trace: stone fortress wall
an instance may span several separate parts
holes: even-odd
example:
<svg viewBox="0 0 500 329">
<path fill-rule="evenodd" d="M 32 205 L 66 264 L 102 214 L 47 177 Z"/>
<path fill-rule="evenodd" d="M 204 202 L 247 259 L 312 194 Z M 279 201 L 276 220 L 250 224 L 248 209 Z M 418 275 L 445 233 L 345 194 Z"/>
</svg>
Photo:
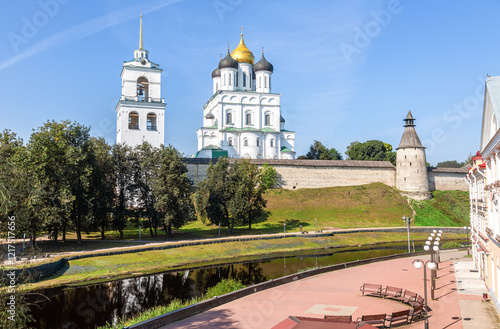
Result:
<svg viewBox="0 0 500 329">
<path fill-rule="evenodd" d="M 266 163 L 275 168 L 278 174 L 278 186 L 285 189 L 332 187 L 339 186 L 352 186 L 380 182 L 392 187 L 396 187 L 396 167 L 389 162 L 385 161 L 326 160 L 291 160 L 251 159 L 251 163 L 261 166 Z M 464 168 L 432 168 L 428 169 L 429 190 L 461 190 L 465 191 L 469 190 L 464 178 L 469 169 Z M 196 183 L 205 178 L 207 169 L 210 162 L 216 162 L 216 159 L 200 158 L 184 158 L 188 168 L 188 176 Z"/>
</svg>

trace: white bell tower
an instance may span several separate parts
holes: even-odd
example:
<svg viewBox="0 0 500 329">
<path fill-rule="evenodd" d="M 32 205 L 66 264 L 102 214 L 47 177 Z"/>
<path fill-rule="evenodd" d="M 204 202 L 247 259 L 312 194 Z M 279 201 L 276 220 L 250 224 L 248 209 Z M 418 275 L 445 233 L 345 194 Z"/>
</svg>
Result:
<svg viewBox="0 0 500 329">
<path fill-rule="evenodd" d="M 142 17 L 141 13 L 140 20 L 140 34 L 139 49 L 134 50 L 134 59 L 124 62 L 121 74 L 122 82 L 122 90 L 121 97 L 116 107 L 117 117 L 117 144 L 125 144 L 129 146 L 134 147 L 145 141 L 149 142 L 153 147 L 158 147 L 164 143 L 164 121 L 165 103 L 163 98 L 161 98 L 161 70 L 158 65 L 149 60 L 149 52 L 143 48 Z"/>
</svg>

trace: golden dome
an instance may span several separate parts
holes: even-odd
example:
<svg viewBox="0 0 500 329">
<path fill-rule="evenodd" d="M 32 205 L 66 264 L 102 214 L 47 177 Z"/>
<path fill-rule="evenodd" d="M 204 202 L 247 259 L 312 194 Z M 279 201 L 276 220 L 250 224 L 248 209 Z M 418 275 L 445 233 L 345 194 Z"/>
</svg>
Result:
<svg viewBox="0 0 500 329">
<path fill-rule="evenodd" d="M 254 64 L 254 56 L 252 52 L 247 48 L 243 40 L 243 34 L 241 34 L 241 37 L 239 45 L 231 52 L 231 57 L 237 61 L 238 62 L 243 63 L 241 62 L 247 63 Z"/>
</svg>

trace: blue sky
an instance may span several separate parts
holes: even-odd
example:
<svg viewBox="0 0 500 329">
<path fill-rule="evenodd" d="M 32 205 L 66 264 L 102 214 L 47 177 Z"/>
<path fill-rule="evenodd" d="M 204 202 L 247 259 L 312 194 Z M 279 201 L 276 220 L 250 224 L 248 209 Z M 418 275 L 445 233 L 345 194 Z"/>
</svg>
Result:
<svg viewBox="0 0 500 329">
<path fill-rule="evenodd" d="M 115 107 L 121 92 L 120 74 L 123 61 L 131 59 L 138 44 L 140 11 L 144 12 L 144 46 L 150 53 L 150 59 L 163 67 L 162 95 L 167 103 L 165 140 L 189 156 L 197 151 L 196 131 L 202 123 L 202 105 L 210 98 L 212 91 L 211 71 L 217 66 L 220 53 L 226 53 L 227 41 L 234 50 L 239 40 L 240 26 L 244 26 L 245 43 L 259 60 L 262 45 L 268 60 L 274 65 L 273 92 L 281 93 L 282 112 L 288 129 L 296 131 L 296 155 L 305 154 L 313 140 L 319 140 L 343 153 L 351 142 L 378 139 L 397 147 L 403 132 L 403 119 L 410 109 L 416 119 L 417 131 L 427 150 L 428 161 L 433 165 L 446 160 L 462 161 L 479 147 L 485 75 L 500 75 L 500 2 L 491 0 L 479 1 L 409 1 L 346 0 L 342 1 L 156 0 L 150 1 L 112 0 L 43 0 L 38 1 L 11 1 L 4 5 L 1 14 L 0 82 L 2 99 L 0 129 L 10 128 L 27 142 L 32 131 L 48 120 L 72 120 L 91 127 L 93 136 L 104 136 L 109 143 L 115 143 L 116 120 Z"/>
</svg>

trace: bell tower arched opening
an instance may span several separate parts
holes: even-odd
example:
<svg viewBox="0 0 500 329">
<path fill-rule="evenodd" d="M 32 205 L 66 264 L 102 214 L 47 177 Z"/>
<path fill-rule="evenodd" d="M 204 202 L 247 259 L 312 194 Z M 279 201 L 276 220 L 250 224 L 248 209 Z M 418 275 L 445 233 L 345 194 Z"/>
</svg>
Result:
<svg viewBox="0 0 500 329">
<path fill-rule="evenodd" d="M 149 84 L 148 80 L 144 77 L 139 77 L 137 80 L 137 93 L 138 101 L 148 102 L 149 100 Z"/>
</svg>

